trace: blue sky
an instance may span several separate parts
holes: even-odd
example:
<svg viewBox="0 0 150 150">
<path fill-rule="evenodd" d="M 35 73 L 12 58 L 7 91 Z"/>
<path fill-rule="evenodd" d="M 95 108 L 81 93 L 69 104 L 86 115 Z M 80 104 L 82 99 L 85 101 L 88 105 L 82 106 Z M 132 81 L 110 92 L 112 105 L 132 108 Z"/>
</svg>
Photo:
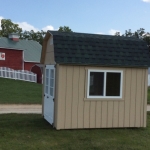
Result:
<svg viewBox="0 0 150 150">
<path fill-rule="evenodd" d="M 134 31 L 140 28 L 144 28 L 148 32 L 150 32 L 150 0 L 74 0 L 76 1 L 70 0 L 23 0 L 25 1 L 20 0 L 16 0 L 12 1 L 8 0 L 0 0 L 1 7 L 0 10 L 0 20 L 4 18 L 5 19 L 11 19 L 14 23 L 18 23 L 20 27 L 24 30 L 30 30 L 32 29 L 36 31 L 39 30 L 57 30 L 61 26 L 68 26 L 75 32 L 91 33 L 114 34 L 114 32 L 119 31 L 123 33 L 128 29 Z"/>
</svg>

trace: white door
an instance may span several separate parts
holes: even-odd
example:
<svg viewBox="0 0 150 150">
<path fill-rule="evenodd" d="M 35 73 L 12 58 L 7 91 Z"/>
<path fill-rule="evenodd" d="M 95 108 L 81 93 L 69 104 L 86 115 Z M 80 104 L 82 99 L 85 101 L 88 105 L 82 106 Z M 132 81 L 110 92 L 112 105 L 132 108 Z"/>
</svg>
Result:
<svg viewBox="0 0 150 150">
<path fill-rule="evenodd" d="M 46 65 L 45 72 L 45 83 L 44 87 L 45 85 L 44 90 L 44 118 L 51 124 L 53 124 L 54 116 L 54 97 L 55 81 L 55 72 L 54 65 Z"/>
</svg>

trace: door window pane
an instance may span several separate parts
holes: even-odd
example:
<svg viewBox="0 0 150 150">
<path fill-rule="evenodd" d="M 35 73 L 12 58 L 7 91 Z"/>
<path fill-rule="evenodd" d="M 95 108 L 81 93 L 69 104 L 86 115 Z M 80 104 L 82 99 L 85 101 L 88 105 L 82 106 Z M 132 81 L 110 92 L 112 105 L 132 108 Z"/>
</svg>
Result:
<svg viewBox="0 0 150 150">
<path fill-rule="evenodd" d="M 46 77 L 49 77 L 49 71 L 50 70 L 46 69 Z"/>
<path fill-rule="evenodd" d="M 45 91 L 46 94 L 48 94 L 48 86 L 46 86 Z"/>
<path fill-rule="evenodd" d="M 48 78 L 46 78 L 46 85 L 48 85 Z"/>
<path fill-rule="evenodd" d="M 50 87 L 50 95 L 53 96 L 53 89 L 54 88 Z"/>
<path fill-rule="evenodd" d="M 121 77 L 121 73 L 107 72 L 106 83 L 106 96 L 120 96 L 120 85 Z"/>
<path fill-rule="evenodd" d="M 54 79 L 50 79 L 50 87 L 54 87 Z"/>
<path fill-rule="evenodd" d="M 51 69 L 50 77 L 53 78 L 54 78 L 54 71 L 55 70 Z"/>
<path fill-rule="evenodd" d="M 49 75 L 49 69 L 46 69 L 46 73 L 45 86 L 45 93 L 48 94 L 48 90 L 49 78 L 48 79 Z"/>
<path fill-rule="evenodd" d="M 104 91 L 103 93 L 104 89 L 104 72 L 90 72 L 90 80 L 89 84 L 90 82 L 89 87 L 89 95 L 92 96 L 103 96 L 104 94 L 103 95 Z"/>
</svg>

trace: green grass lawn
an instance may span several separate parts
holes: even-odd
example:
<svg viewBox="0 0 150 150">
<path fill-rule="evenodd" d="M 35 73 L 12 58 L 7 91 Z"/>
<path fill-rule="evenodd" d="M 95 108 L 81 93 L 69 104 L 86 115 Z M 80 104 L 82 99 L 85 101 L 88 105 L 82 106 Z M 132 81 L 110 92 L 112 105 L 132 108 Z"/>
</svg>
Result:
<svg viewBox="0 0 150 150">
<path fill-rule="evenodd" d="M 7 104 L 5 103 L 12 104 L 41 104 L 42 98 L 42 84 L 33 83 L 24 81 L 14 80 L 10 79 L 0 78 L 0 104 Z"/>
<path fill-rule="evenodd" d="M 126 129 L 128 128 L 120 129 L 103 129 L 69 130 L 60 130 L 58 131 L 53 128 L 43 119 L 41 115 L 37 115 L 29 114 L 31 115 L 10 114 L 0 115 L 0 150 L 57 150 L 112 150 L 150 150 L 150 113 L 148 113 L 147 128 L 138 128 Z"/>
</svg>

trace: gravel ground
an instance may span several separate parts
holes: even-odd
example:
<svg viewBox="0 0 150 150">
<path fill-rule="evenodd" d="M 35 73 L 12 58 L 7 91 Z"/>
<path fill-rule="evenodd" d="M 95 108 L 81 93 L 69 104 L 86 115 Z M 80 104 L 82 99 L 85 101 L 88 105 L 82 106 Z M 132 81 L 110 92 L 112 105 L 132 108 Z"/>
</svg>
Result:
<svg viewBox="0 0 150 150">
<path fill-rule="evenodd" d="M 27 114 L 28 113 L 41 114 L 42 112 L 42 105 L 33 104 L 29 105 L 14 104 L 8 105 L 10 104 L 0 104 L 0 114 L 13 113 L 19 113 L 23 114 L 23 113 Z"/>
<path fill-rule="evenodd" d="M 13 113 L 19 113 L 23 114 L 23 113 L 27 114 L 28 113 L 41 114 L 42 112 L 42 105 L 33 104 L 29 105 L 12 104 L 11 105 L 7 104 L 0 104 L 0 114 Z M 150 105 L 147 105 L 147 111 L 150 111 Z"/>
</svg>

